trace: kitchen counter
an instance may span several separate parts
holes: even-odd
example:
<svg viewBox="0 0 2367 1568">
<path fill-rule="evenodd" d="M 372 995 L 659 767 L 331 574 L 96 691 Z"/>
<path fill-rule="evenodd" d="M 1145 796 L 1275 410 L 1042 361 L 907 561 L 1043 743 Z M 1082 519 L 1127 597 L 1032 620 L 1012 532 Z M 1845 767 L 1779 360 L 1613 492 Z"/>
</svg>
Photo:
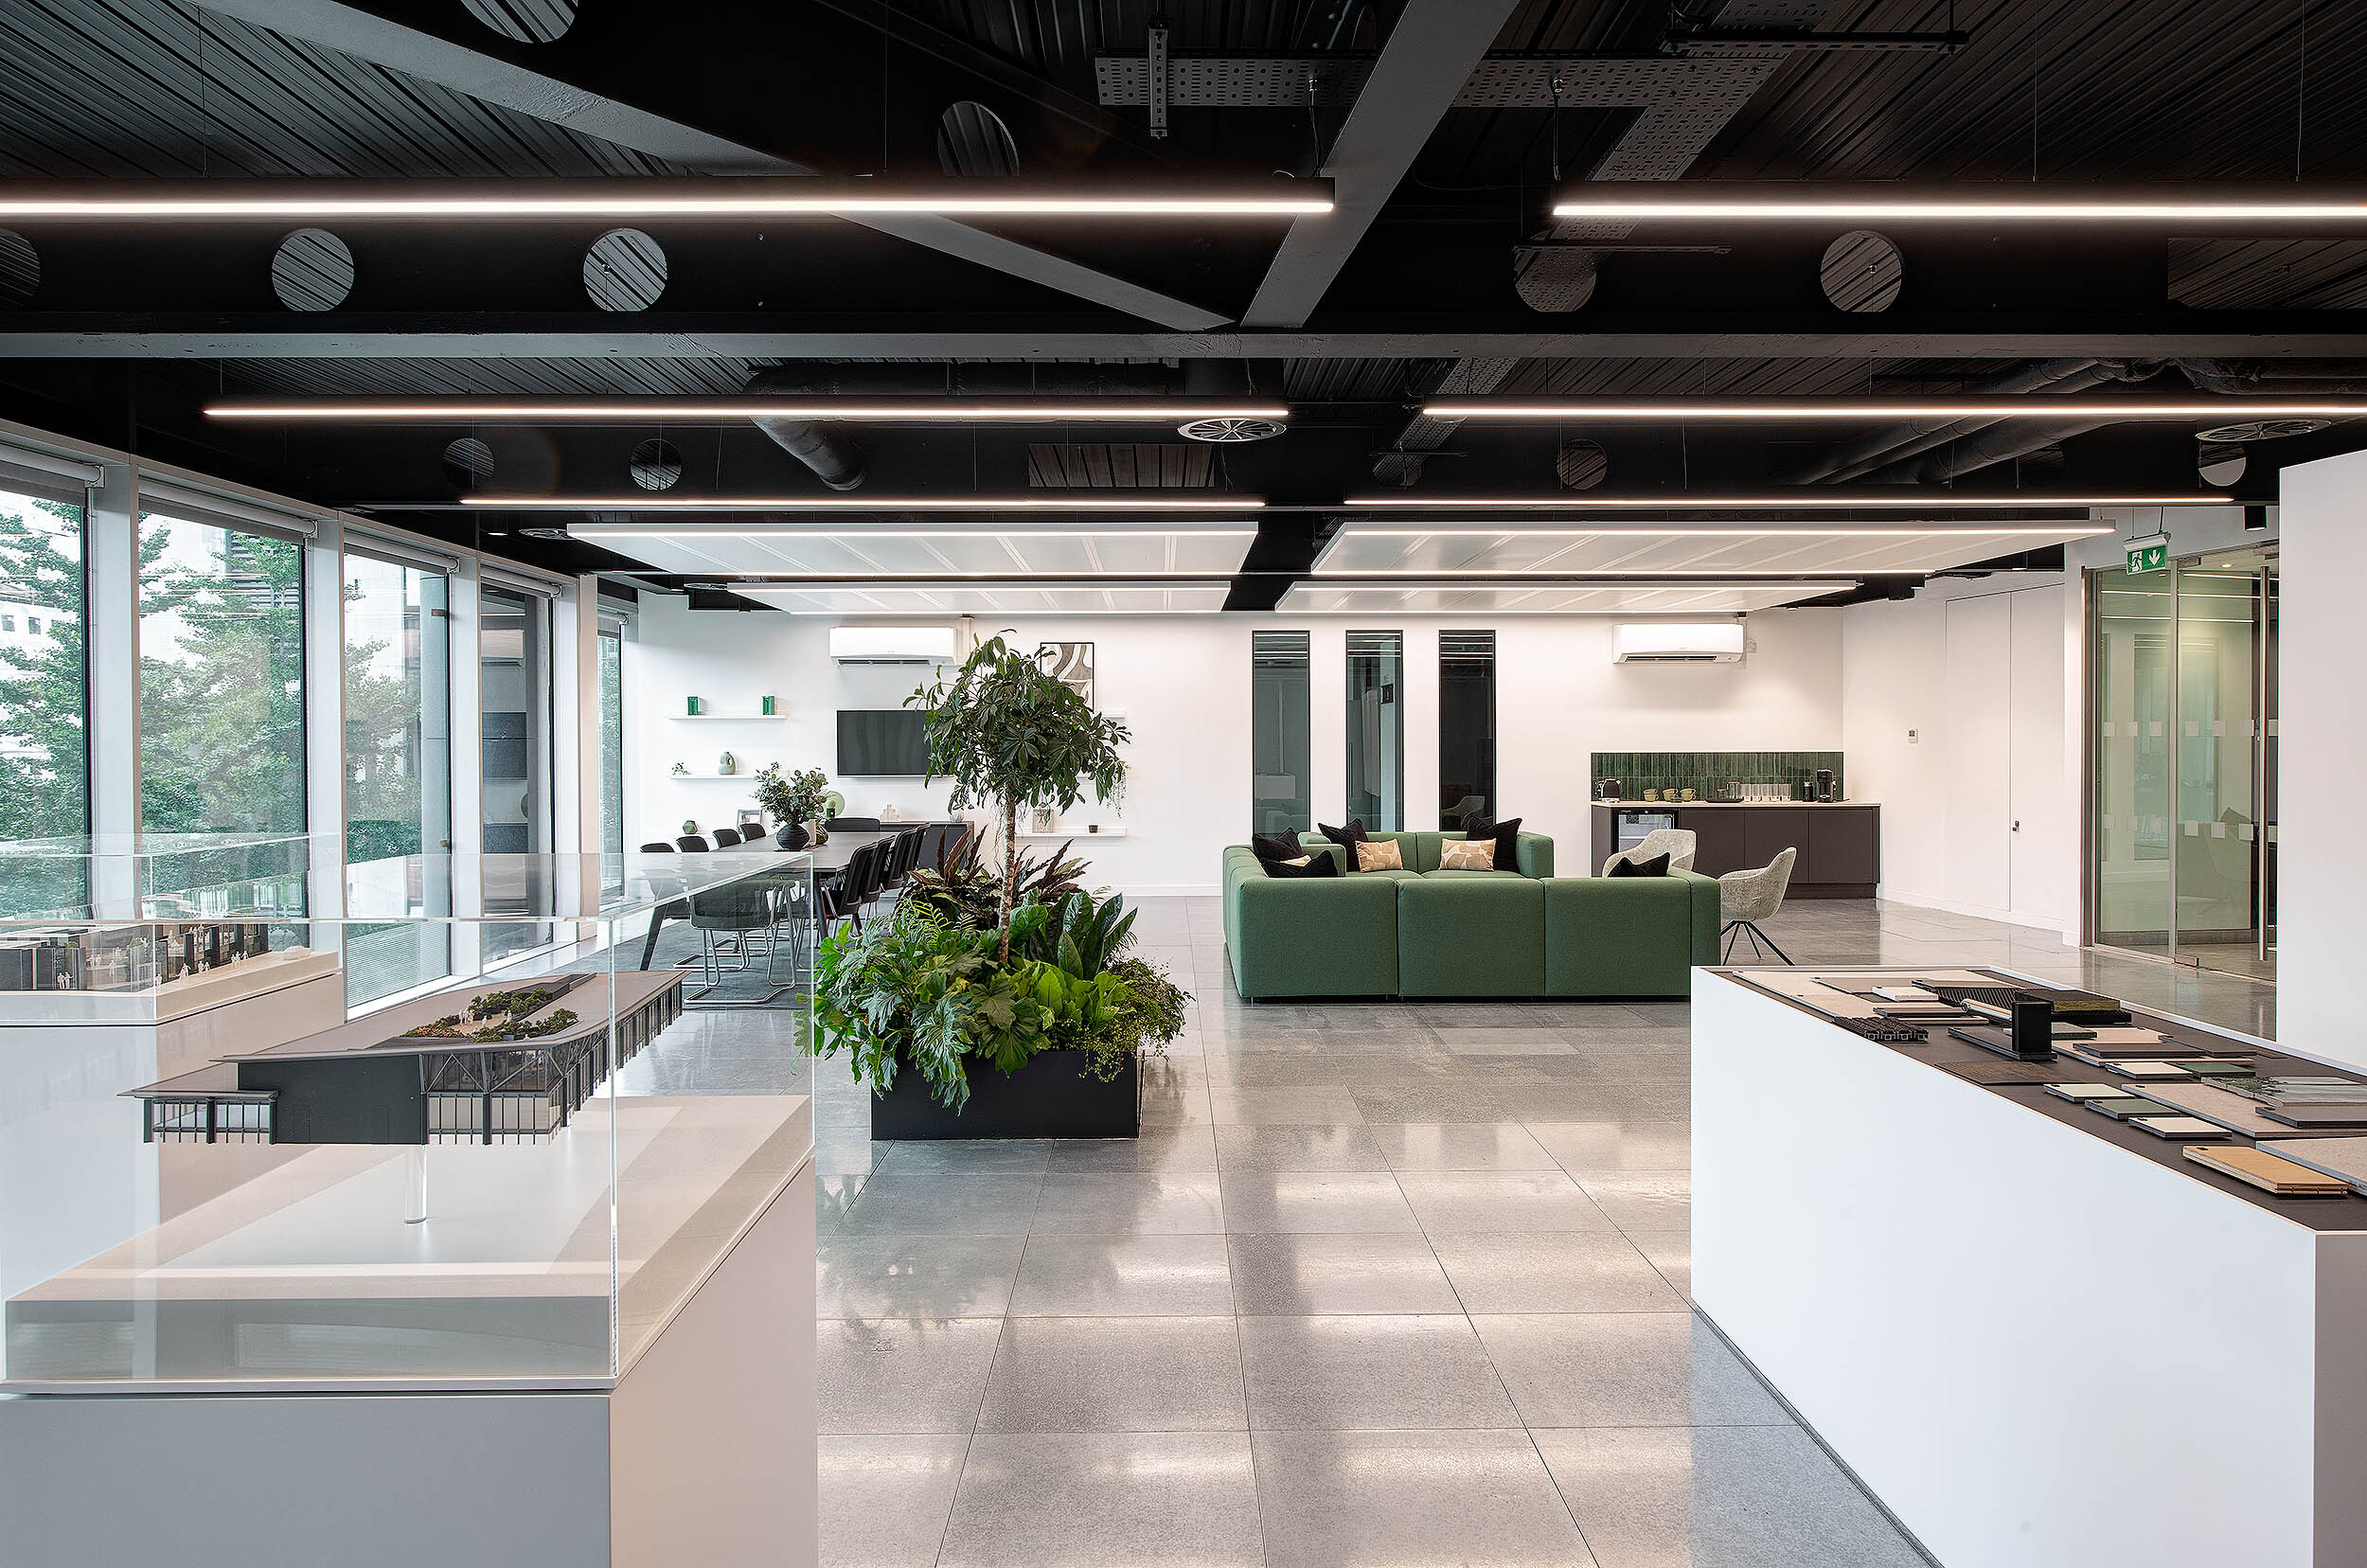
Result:
<svg viewBox="0 0 2367 1568">
<path fill-rule="evenodd" d="M 1861 800 L 1836 802 L 1622 802 L 1593 801 L 1591 871 L 1597 871 L 1617 846 L 1620 811 L 1673 814 L 1673 827 L 1696 834 L 1695 872 L 1712 876 L 1768 865 L 1787 846 L 1798 850 L 1787 894 L 1793 898 L 1871 898 L 1879 882 L 1880 803 Z"/>
<path fill-rule="evenodd" d="M 1789 810 L 1816 806 L 1874 808 L 1879 802 L 1855 799 L 1832 802 L 1790 801 L 1648 801 L 1633 799 L 1612 801 L 1597 799 L 1592 803 L 1597 808 L 1607 810 L 1628 809 L 1663 810 L 1674 808 L 1685 810 L 1718 809 L 1770 809 Z"/>
</svg>

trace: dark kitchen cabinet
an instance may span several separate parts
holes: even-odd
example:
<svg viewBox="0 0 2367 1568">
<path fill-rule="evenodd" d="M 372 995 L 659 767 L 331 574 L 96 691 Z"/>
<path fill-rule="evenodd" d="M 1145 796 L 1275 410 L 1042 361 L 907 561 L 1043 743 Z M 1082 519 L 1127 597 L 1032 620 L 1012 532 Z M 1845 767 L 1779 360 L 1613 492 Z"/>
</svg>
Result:
<svg viewBox="0 0 2367 1568">
<path fill-rule="evenodd" d="M 1627 809 L 1674 813 L 1677 828 L 1696 833 L 1695 871 L 1711 876 L 1767 865 L 1786 846 L 1798 850 L 1789 887 L 1791 898 L 1872 898 L 1879 880 L 1880 807 L 1869 804 L 1725 806 L 1696 804 L 1672 806 L 1628 803 Z M 1614 810 L 1594 806 L 1592 870 L 1597 870 L 1617 846 Z"/>
</svg>

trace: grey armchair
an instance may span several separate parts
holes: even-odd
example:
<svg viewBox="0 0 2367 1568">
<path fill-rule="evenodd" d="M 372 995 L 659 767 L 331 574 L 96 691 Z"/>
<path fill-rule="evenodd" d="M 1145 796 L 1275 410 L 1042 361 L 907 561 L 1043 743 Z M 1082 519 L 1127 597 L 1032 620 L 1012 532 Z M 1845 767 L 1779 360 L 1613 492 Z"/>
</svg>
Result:
<svg viewBox="0 0 2367 1568">
<path fill-rule="evenodd" d="M 1763 962 L 1765 950 L 1771 950 L 1779 961 L 1789 966 L 1792 962 L 1757 923 L 1774 916 L 1781 907 L 1797 853 L 1796 847 L 1786 847 L 1764 868 L 1730 872 L 1719 876 L 1725 959 L 1731 961 L 1736 941 L 1745 934 L 1750 937 L 1754 954 Z"/>
<path fill-rule="evenodd" d="M 1674 870 L 1691 870 L 1695 861 L 1697 835 L 1693 830 L 1675 829 L 1655 829 L 1650 830 L 1633 846 L 1612 853 L 1603 864 L 1601 875 L 1609 877 L 1614 864 L 1623 862 L 1635 863 L 1651 859 L 1664 852 L 1670 855 L 1669 869 Z"/>
</svg>

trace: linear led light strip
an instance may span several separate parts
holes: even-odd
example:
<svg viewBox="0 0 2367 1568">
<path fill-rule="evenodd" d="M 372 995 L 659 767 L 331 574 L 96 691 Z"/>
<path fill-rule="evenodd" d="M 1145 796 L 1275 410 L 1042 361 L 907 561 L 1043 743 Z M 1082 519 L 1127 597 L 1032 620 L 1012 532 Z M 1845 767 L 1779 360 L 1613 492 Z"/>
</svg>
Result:
<svg viewBox="0 0 2367 1568">
<path fill-rule="evenodd" d="M 1427 590 L 1461 592 L 1492 588 L 1512 591 L 1612 592 L 1723 590 L 1740 592 L 1835 592 L 1859 587 L 1857 579 L 1841 579 L 1737 577 L 1709 573 L 1690 578 L 1664 570 L 1613 580 L 1571 580 L 1575 579 L 1611 577 L 1604 573 L 1517 576 L 1500 573 L 1460 578 L 1429 570 L 1401 580 L 1383 573 L 1362 572 L 1335 578 L 1321 574 L 1293 585 L 1293 591 L 1319 588 L 1326 592 L 1370 591 L 1398 593 Z M 1358 581 L 1357 578 L 1387 580 Z"/>
<path fill-rule="evenodd" d="M 1355 567 L 1325 568 L 1319 564 L 1310 576 L 1331 581 L 1359 579 L 1487 579 L 1499 585 L 1561 579 L 1563 586 L 1590 586 L 1586 582 L 1570 583 L 1571 579 L 1608 579 L 1598 586 L 1623 589 L 1654 583 L 1682 581 L 1684 586 L 1743 587 L 1791 586 L 1794 579 L 1763 578 L 1738 581 L 1735 568 L 1535 568 L 1476 567 L 1368 568 Z M 1929 575 L 1921 569 L 1889 570 L 1869 568 L 1864 575 L 1919 577 Z"/>
<path fill-rule="evenodd" d="M 894 498 L 791 496 L 771 498 L 614 496 L 607 497 L 495 496 L 471 495 L 460 498 L 464 506 L 508 509 L 732 511 L 806 511 L 818 510 L 933 512 L 937 511 L 1002 512 L 1041 510 L 1099 511 L 1236 511 L 1262 508 L 1263 499 L 1252 497 L 1219 499 L 1006 497 L 918 497 Z"/>
<path fill-rule="evenodd" d="M 1524 498 L 1454 497 L 1383 497 L 1352 499 L 1343 503 L 1341 510 L 1474 509 L 1561 511 L 1656 509 L 1664 510 L 1893 509 L 1963 509 L 2067 507 L 2224 507 L 2243 504 L 2226 496 L 2112 496 L 2017 495 L 1968 497 L 1940 492 L 1918 491 L 1897 497 L 1822 494 L 1732 497 L 1682 497 L 1584 499 L 1567 496 Z"/>
<path fill-rule="evenodd" d="M 1601 537 L 1788 539 L 1792 538 L 1959 538 L 2043 537 L 2053 539 L 2107 535 L 2118 532 L 2112 524 L 1989 525 L 1926 526 L 1885 525 L 1793 525 L 1775 523 L 1753 526 L 1618 524 L 1539 525 L 1518 521 L 1498 525 L 1463 519 L 1423 526 L 1380 526 L 1353 523 L 1344 525 L 1334 539 L 1360 538 L 1493 537 Z"/>
<path fill-rule="evenodd" d="M 2107 196 L 2086 193 L 2018 198 L 1978 194 L 1934 196 L 1908 191 L 1836 193 L 1830 190 L 1790 196 L 1743 191 L 1730 186 L 1720 190 L 1648 197 L 1606 192 L 1569 195 L 1555 203 L 1556 219 L 1791 221 L 2044 222 L 2076 221 L 2150 223 L 2205 220 L 2367 222 L 2367 200 L 2304 195 L 2260 198 L 2197 195 L 2183 199 Z"/>
<path fill-rule="evenodd" d="M 423 194 L 371 196 L 147 195 L 60 197 L 25 195 L 19 190 L 0 194 L 0 220 L 207 219 L 323 220 L 375 219 L 761 218 L 782 216 L 888 216 L 900 215 L 1099 217 L 1283 217 L 1327 214 L 1334 206 L 1328 195 L 1202 197 L 1005 195 L 934 192 L 899 195 L 732 193 L 699 195 L 635 194 L 629 191 L 579 195 L 441 196 Z"/>
<path fill-rule="evenodd" d="M 1038 577 L 1016 577 L 1007 568 L 991 572 L 944 572 L 867 577 L 860 574 L 740 573 L 722 584 L 736 591 L 814 592 L 846 589 L 1009 588 L 1043 590 L 1164 589 L 1181 586 L 1230 587 L 1231 575 L 1205 572 L 1045 575 Z"/>
<path fill-rule="evenodd" d="M 1777 400 L 1736 401 L 1509 401 L 1440 400 L 1425 404 L 1422 413 L 1431 418 L 1459 419 L 1650 421 L 1672 420 L 1735 421 L 1789 421 L 1983 418 L 2005 421 L 2056 419 L 2237 419 L 2266 418 L 2354 417 L 2367 415 L 2367 400 L 2249 401 L 2146 399 L 2080 400 L 2035 395 L 2029 397 L 1904 401 L 1852 401 Z"/>
<path fill-rule="evenodd" d="M 430 400 L 370 402 L 230 403 L 207 406 L 205 414 L 218 419 L 285 420 L 393 421 L 509 420 L 664 421 L 766 418 L 889 422 L 964 421 L 1139 422 L 1226 418 L 1289 419 L 1288 405 L 1130 401 L 1122 399 L 1060 402 L 966 402 L 917 398 L 866 402 L 732 399 L 617 398 L 548 401 L 514 400 Z"/>
<path fill-rule="evenodd" d="M 1007 539 L 1089 539 L 1150 540 L 1171 538 L 1255 538 L 1256 529 L 1193 524 L 1166 524 L 1155 530 L 1124 529 L 1095 523 L 1063 527 L 1013 529 L 984 525 L 965 528 L 921 529 L 845 524 L 810 525 L 752 529 L 730 525 L 675 525 L 660 526 L 599 524 L 571 526 L 566 531 L 570 537 L 596 541 L 605 539 L 693 539 L 755 541 L 875 540 L 893 539 L 992 541 Z"/>
</svg>

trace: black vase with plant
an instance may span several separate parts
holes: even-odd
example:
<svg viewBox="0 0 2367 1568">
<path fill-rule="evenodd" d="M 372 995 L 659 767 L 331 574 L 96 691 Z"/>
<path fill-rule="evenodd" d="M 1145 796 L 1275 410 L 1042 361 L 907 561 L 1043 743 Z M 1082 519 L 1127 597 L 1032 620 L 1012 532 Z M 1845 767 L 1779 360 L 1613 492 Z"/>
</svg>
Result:
<svg viewBox="0 0 2367 1568">
<path fill-rule="evenodd" d="M 810 837 L 808 825 L 818 822 L 829 783 L 818 768 L 784 775 L 779 763 L 769 763 L 755 775 L 754 793 L 759 807 L 780 825 L 779 843 L 787 848 L 801 848 L 817 840 Z"/>
</svg>

